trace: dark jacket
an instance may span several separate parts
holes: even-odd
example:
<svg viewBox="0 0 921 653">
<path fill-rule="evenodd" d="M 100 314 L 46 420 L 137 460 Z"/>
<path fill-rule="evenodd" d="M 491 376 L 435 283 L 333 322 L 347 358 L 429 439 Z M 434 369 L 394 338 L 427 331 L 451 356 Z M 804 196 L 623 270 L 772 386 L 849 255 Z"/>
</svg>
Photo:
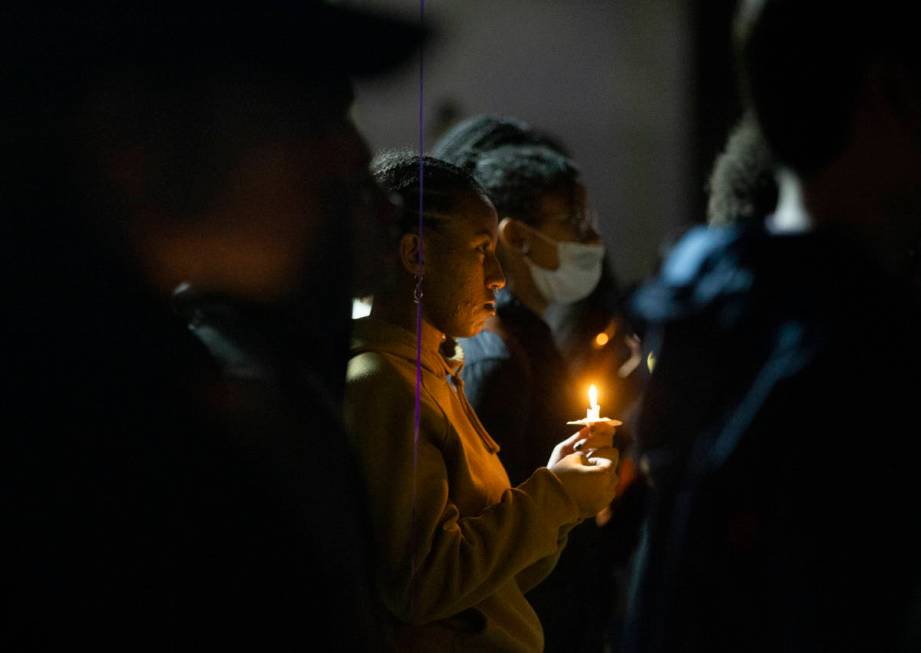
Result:
<svg viewBox="0 0 921 653">
<path fill-rule="evenodd" d="M 498 439 L 502 447 L 500 456 L 513 484 L 524 482 L 537 467 L 545 465 L 554 446 L 567 434 L 576 430 L 566 425 L 567 421 L 583 417 L 587 400 L 584 389 L 582 402 L 577 399 L 577 389 L 568 369 L 555 344 L 550 327 L 508 291 L 500 291 L 497 298 L 497 316 L 476 336 L 460 340 L 465 362 L 463 376 L 468 398 L 487 430 Z"/>
<path fill-rule="evenodd" d="M 349 498 L 352 491 L 340 452 L 345 449 L 333 410 L 308 393 L 297 401 L 263 383 L 254 391 L 226 376 L 183 320 L 127 265 L 104 252 L 75 226 L 56 254 L 34 265 L 46 274 L 34 275 L 22 260 L 23 283 L 14 292 L 3 350 L 8 378 L 16 380 L 3 416 L 3 524 L 8 555 L 4 571 L 5 611 L 0 643 L 4 650 L 57 650 L 82 646 L 100 650 L 205 650 L 241 647 L 280 650 L 328 649 L 333 640 L 345 649 L 366 650 L 353 642 L 374 642 L 375 631 L 364 628 L 369 603 L 362 603 L 362 532 Z M 349 613 L 349 629 L 338 633 L 330 626 Z"/>
<path fill-rule="evenodd" d="M 463 376 L 469 399 L 486 428 L 502 445 L 501 456 L 513 483 L 524 481 L 538 466 L 545 465 L 554 445 L 579 428 L 565 425 L 567 421 L 584 417 L 589 380 L 579 384 L 570 376 L 567 364 L 557 349 L 549 326 L 508 291 L 501 291 L 497 299 L 498 314 L 480 334 L 460 341 L 465 357 Z M 547 653 L 601 650 L 604 634 L 611 616 L 615 593 L 615 573 L 626 557 L 624 539 L 631 539 L 636 529 L 623 525 L 619 516 L 600 529 L 592 518 L 574 529 L 556 568 L 544 582 L 527 594 L 544 627 Z M 595 379 L 606 388 L 610 381 Z"/>
<path fill-rule="evenodd" d="M 902 288 L 867 259 L 856 245 L 830 233 L 772 237 L 760 228 L 689 232 L 666 262 L 661 274 L 636 294 L 633 318 L 645 321 L 646 345 L 655 353 L 655 367 L 642 404 L 637 433 L 652 487 L 644 540 L 634 584 L 627 647 L 628 651 L 890 651 L 898 644 L 919 564 L 914 505 L 920 492 L 912 478 L 919 427 L 913 411 L 921 394 L 917 311 Z"/>
<path fill-rule="evenodd" d="M 344 650 L 371 651 L 390 650 L 391 643 L 373 596 L 370 522 L 364 502 L 364 488 L 346 440 L 337 388 L 345 378 L 345 367 L 338 369 L 342 379 L 329 383 L 336 373 L 322 362 L 336 359 L 329 352 L 314 357 L 316 346 L 309 337 L 318 321 L 299 302 L 259 303 L 182 288 L 175 295 L 176 305 L 189 321 L 189 329 L 206 348 L 219 368 L 225 398 L 221 406 L 222 421 L 229 436 L 245 445 L 253 464 L 259 464 L 263 483 L 276 489 L 277 497 L 258 510 L 265 514 L 267 533 L 256 535 L 256 551 L 266 559 L 257 561 L 271 573 L 277 566 L 288 570 L 284 577 L 263 580 L 266 591 L 255 613 L 269 612 L 265 625 L 285 640 L 295 642 L 304 639 L 318 649 L 336 646 Z M 349 323 L 329 316 L 322 322 L 329 347 L 334 347 L 339 336 L 348 333 Z M 273 585 L 290 594 L 290 600 L 271 592 Z M 343 621 L 350 625 L 341 631 L 332 626 Z"/>
<path fill-rule="evenodd" d="M 75 226 L 58 253 L 34 266 L 47 274 L 26 274 L 10 299 L 11 316 L 3 342 L 7 376 L 15 381 L 3 411 L 0 487 L 6 561 L 3 569 L 5 605 L 0 634 L 1 650 L 221 650 L 381 650 L 387 643 L 374 621 L 365 548 L 367 540 L 335 404 L 322 401 L 320 391 L 290 394 L 296 387 L 285 340 L 274 340 L 271 377 L 246 379 L 224 370 L 182 319 L 128 266 L 101 250 Z M 240 321 L 241 343 L 254 342 L 263 332 L 257 321 Z"/>
</svg>

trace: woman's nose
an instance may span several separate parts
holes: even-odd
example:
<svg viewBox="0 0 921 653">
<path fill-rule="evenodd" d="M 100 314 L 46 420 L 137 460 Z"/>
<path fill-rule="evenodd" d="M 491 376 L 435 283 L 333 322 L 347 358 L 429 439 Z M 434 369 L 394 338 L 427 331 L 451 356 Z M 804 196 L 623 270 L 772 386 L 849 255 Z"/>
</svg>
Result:
<svg viewBox="0 0 921 653">
<path fill-rule="evenodd" d="M 494 253 L 490 253 L 487 258 L 486 280 L 486 284 L 488 288 L 496 290 L 503 288 L 506 282 L 505 277 L 498 259 Z"/>
</svg>

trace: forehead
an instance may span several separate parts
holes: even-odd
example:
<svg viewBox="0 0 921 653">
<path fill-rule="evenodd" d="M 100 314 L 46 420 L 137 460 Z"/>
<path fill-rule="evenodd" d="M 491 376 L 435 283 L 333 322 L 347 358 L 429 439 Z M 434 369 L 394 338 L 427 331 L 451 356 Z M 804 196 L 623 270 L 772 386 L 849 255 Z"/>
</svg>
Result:
<svg viewBox="0 0 921 653">
<path fill-rule="evenodd" d="M 489 200 L 473 193 L 466 193 L 463 197 L 459 197 L 454 204 L 450 213 L 434 212 L 430 214 L 439 218 L 432 226 L 434 232 L 441 235 L 447 242 L 461 242 L 470 240 L 480 234 L 486 234 L 495 239 L 499 229 L 499 221 L 495 208 Z"/>
<path fill-rule="evenodd" d="M 573 215 L 577 215 L 584 210 L 586 203 L 586 189 L 582 184 L 576 183 L 575 185 L 546 192 L 540 197 L 539 210 L 541 220 L 547 219 L 551 220 L 566 221 L 570 220 Z"/>
<path fill-rule="evenodd" d="M 487 233 L 494 238 L 498 229 L 498 220 L 496 211 L 491 202 L 486 198 L 471 192 L 463 195 L 458 201 L 451 217 L 444 222 L 444 232 L 453 236 L 462 237 L 471 237 L 481 233 Z"/>
</svg>

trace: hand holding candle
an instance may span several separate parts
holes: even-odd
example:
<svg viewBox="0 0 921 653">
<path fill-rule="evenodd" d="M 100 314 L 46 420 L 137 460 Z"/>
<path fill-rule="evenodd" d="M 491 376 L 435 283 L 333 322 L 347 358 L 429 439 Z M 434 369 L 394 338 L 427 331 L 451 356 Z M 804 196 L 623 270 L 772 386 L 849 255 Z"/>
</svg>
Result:
<svg viewBox="0 0 921 653">
<path fill-rule="evenodd" d="M 622 425 L 623 421 L 601 416 L 597 388 L 593 383 L 588 390 L 589 404 L 585 418 L 567 422 L 567 424 L 584 426 L 581 430 L 562 443 L 553 451 L 555 456 L 572 453 L 580 453 L 587 465 L 607 465 L 613 471 L 616 480 L 616 469 L 619 459 L 619 452 L 613 445 L 613 438 L 616 427 Z M 595 513 L 596 523 L 599 527 L 607 523 L 609 516 L 604 514 L 605 505 L 600 505 Z M 616 488 L 616 481 L 608 503 L 613 499 Z M 551 464 L 555 461 L 552 455 Z"/>
</svg>

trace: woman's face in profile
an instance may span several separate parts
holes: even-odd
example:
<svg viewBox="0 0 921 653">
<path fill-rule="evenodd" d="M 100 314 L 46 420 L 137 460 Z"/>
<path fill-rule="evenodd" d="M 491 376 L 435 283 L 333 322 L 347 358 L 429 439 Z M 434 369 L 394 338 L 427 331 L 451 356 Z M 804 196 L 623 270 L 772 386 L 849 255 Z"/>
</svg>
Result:
<svg viewBox="0 0 921 653">
<path fill-rule="evenodd" d="M 489 201 L 471 192 L 459 200 L 455 211 L 450 218 L 441 222 L 437 230 L 429 230 L 425 236 L 425 274 L 423 282 L 423 310 L 427 320 L 440 331 L 453 338 L 472 336 L 479 332 L 487 321 L 496 312 L 495 292 L 505 285 L 504 276 L 495 252 L 497 243 L 498 221 L 495 209 Z"/>
</svg>

